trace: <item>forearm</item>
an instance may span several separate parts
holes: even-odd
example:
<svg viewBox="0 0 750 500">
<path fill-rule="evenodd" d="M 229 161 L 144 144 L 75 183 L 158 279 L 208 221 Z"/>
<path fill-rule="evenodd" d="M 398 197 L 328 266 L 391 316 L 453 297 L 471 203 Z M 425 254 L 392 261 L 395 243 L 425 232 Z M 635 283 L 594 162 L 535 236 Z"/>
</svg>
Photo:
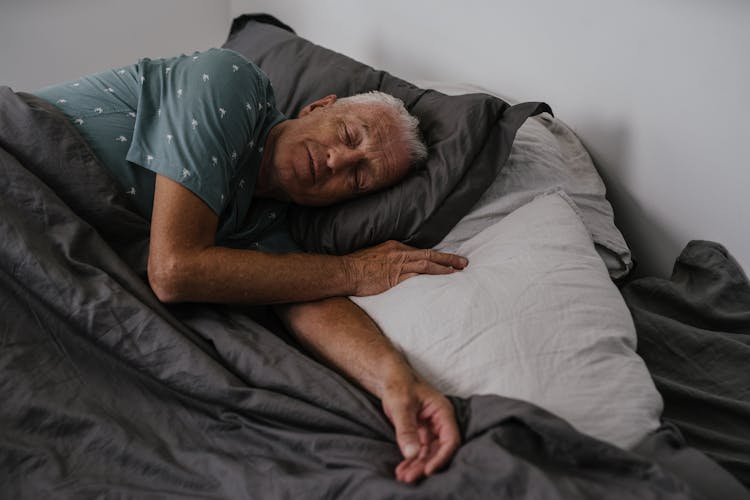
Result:
<svg viewBox="0 0 750 500">
<path fill-rule="evenodd" d="M 256 251 L 219 247 L 214 244 L 219 220 L 217 215 L 193 193 L 175 181 L 157 174 L 155 190 L 148 264 L 149 283 L 159 299 L 165 302 L 204 302 L 270 304 L 311 301 L 335 296 L 364 295 L 379 293 L 416 274 L 446 274 L 465 267 L 467 263 L 462 257 L 428 250 L 415 249 L 392 241 L 342 257 L 304 254 L 274 255 Z"/>
<path fill-rule="evenodd" d="M 275 309 L 288 328 L 310 352 L 351 379 L 381 399 L 385 390 L 396 384 L 408 384 L 417 380 L 417 376 L 400 353 L 365 312 L 346 297 L 336 297 L 314 302 L 279 306 Z"/>
<path fill-rule="evenodd" d="M 279 255 L 255 251 L 213 246 L 204 249 L 184 252 L 178 255 L 172 255 L 168 263 L 160 262 L 159 266 L 149 264 L 149 281 L 160 299 L 167 302 L 198 302 L 264 304 L 307 301 L 352 293 L 351 280 L 347 273 L 342 257 L 306 254 L 291 254 Z"/>
<path fill-rule="evenodd" d="M 448 463 L 461 441 L 453 407 L 449 400 L 419 377 L 366 313 L 347 298 L 337 297 L 314 302 L 275 307 L 288 327 L 309 351 L 379 398 L 384 412 L 394 426 L 397 441 L 404 458 L 395 471 L 396 479 L 409 483 L 432 474 Z"/>
</svg>

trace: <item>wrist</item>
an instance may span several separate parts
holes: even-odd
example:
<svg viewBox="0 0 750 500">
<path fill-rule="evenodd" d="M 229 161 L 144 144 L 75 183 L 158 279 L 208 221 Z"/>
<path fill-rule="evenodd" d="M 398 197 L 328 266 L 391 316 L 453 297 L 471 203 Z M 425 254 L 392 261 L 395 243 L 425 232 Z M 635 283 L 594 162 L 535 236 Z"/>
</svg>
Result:
<svg viewBox="0 0 750 500">
<path fill-rule="evenodd" d="M 378 397 L 382 399 L 385 394 L 397 392 L 408 391 L 420 381 L 416 373 L 400 355 L 394 355 L 394 359 L 388 361 L 381 364 L 382 368 L 380 371 L 380 382 L 379 386 L 375 392 Z"/>
<path fill-rule="evenodd" d="M 358 292 L 356 274 L 356 264 L 353 258 L 347 255 L 336 257 L 340 269 L 338 274 L 341 276 L 343 291 L 342 295 L 351 296 L 356 296 Z"/>
</svg>

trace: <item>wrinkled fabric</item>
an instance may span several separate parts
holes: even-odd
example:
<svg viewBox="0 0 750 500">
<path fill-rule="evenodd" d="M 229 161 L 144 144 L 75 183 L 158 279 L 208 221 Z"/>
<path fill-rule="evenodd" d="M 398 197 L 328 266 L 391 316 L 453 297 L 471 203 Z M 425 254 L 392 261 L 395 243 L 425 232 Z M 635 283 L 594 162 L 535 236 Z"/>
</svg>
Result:
<svg viewBox="0 0 750 500">
<path fill-rule="evenodd" d="M 102 228 L 105 215 L 130 213 L 94 174 L 97 166 L 85 153 L 75 132 L 60 125 L 55 140 L 45 141 L 38 132 L 61 118 L 50 111 L 37 112 L 7 89 L 0 89 L 0 436 L 0 491 L 5 498 L 268 498 L 551 498 L 666 499 L 707 498 L 688 484 L 708 474 L 715 480 L 733 482 L 729 475 L 696 450 L 686 474 L 661 466 L 665 456 L 681 464 L 679 452 L 686 449 L 678 439 L 659 457 L 625 451 L 578 433 L 561 419 L 525 402 L 489 396 L 453 399 L 464 443 L 447 469 L 416 485 L 399 484 L 392 476 L 400 456 L 393 431 L 377 400 L 303 353 L 297 346 L 257 323 L 246 308 L 199 305 L 163 307 L 128 261 L 138 247 L 143 251 L 143 220 L 116 218 Z M 26 117 L 9 125 L 8 117 Z M 29 140 L 38 151 L 29 152 Z"/>
<path fill-rule="evenodd" d="M 664 419 L 675 424 L 681 431 L 688 443 L 714 459 L 750 488 L 750 305 L 750 283 L 741 267 L 721 244 L 705 241 L 691 241 L 677 259 L 671 279 L 641 278 L 628 284 L 621 290 L 635 320 L 638 337 L 638 351 L 645 361 L 665 402 Z"/>
</svg>

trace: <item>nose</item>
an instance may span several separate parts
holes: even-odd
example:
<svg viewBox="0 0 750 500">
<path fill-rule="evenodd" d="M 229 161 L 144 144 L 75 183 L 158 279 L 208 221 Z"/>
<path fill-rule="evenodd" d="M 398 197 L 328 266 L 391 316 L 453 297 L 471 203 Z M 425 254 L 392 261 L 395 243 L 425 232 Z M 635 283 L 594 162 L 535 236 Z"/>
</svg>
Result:
<svg viewBox="0 0 750 500">
<path fill-rule="evenodd" d="M 363 153 L 360 151 L 346 147 L 332 147 L 327 150 L 326 157 L 326 165 L 334 175 L 339 172 L 348 170 L 353 166 L 359 163 L 362 158 Z"/>
</svg>

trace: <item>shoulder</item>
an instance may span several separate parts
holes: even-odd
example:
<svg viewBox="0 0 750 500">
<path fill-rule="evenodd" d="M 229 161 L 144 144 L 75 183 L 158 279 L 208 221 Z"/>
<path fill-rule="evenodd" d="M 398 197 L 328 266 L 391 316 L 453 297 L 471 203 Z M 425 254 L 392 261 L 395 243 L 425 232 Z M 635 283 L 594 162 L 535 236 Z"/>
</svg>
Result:
<svg viewBox="0 0 750 500">
<path fill-rule="evenodd" d="M 232 74 L 243 77 L 250 76 L 256 77 L 265 80 L 269 79 L 256 64 L 250 61 L 240 54 L 232 50 L 220 48 L 214 48 L 201 52 L 197 52 L 189 56 L 182 56 L 182 61 L 198 69 L 206 71 L 211 70 L 228 75 Z"/>
<path fill-rule="evenodd" d="M 246 99 L 249 95 L 265 101 L 273 93 L 270 79 L 253 63 L 235 51 L 219 48 L 213 48 L 205 51 L 163 59 L 143 59 L 139 62 L 141 83 L 146 82 L 150 92 L 162 93 L 171 90 L 179 94 L 178 97 L 185 97 L 217 93 L 230 100 Z"/>
<path fill-rule="evenodd" d="M 194 60 L 197 62 L 199 61 L 206 64 L 225 65 L 230 65 L 235 64 L 238 68 L 247 67 L 256 67 L 254 64 L 242 55 L 235 51 L 229 49 L 219 48 L 211 48 L 201 52 L 196 52 L 190 56 L 184 56 Z"/>
<path fill-rule="evenodd" d="M 265 80 L 269 79 L 257 65 L 247 59 L 242 55 L 232 50 L 220 48 L 212 48 L 207 50 L 190 54 L 183 54 L 169 58 L 156 59 L 144 58 L 138 62 L 143 72 L 152 72 L 157 71 L 167 76 L 171 76 L 181 73 L 204 73 L 208 72 L 225 75 L 233 74 L 244 77 L 251 76 Z"/>
</svg>

